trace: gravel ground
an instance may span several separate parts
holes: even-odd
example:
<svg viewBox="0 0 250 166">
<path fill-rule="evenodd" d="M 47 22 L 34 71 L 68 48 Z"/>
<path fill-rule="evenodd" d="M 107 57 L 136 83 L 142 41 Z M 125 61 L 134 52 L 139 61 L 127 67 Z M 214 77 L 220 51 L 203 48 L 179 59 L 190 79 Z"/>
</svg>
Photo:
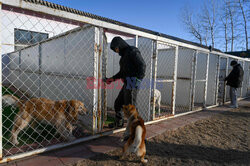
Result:
<svg viewBox="0 0 250 166">
<path fill-rule="evenodd" d="M 216 115 L 208 119 L 197 121 L 197 122 L 178 129 L 174 131 L 169 131 L 155 137 L 147 141 L 146 148 L 147 146 L 147 153 L 146 157 L 149 161 L 147 165 L 188 165 L 250 165 L 250 111 L 250 103 L 237 109 L 233 109 Z M 96 165 L 100 166 L 111 165 L 142 165 L 136 156 L 132 155 L 121 161 L 119 157 L 121 154 L 121 148 L 114 151 L 106 154 L 102 154 L 89 159 L 84 160 L 74 165 L 75 166 L 83 166 L 87 165 L 89 166 Z"/>
</svg>

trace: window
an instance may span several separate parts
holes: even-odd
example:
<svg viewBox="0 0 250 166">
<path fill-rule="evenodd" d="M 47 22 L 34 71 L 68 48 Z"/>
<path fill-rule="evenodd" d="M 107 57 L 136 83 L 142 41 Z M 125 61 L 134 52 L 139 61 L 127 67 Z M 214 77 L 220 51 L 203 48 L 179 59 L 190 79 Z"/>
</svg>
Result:
<svg viewBox="0 0 250 166">
<path fill-rule="evenodd" d="M 16 29 L 15 27 L 14 31 L 15 45 L 15 50 L 17 50 L 33 44 L 35 44 L 42 41 L 47 39 L 48 38 L 48 34 L 46 33 L 42 33 L 38 32 L 30 31 L 20 29 Z"/>
</svg>

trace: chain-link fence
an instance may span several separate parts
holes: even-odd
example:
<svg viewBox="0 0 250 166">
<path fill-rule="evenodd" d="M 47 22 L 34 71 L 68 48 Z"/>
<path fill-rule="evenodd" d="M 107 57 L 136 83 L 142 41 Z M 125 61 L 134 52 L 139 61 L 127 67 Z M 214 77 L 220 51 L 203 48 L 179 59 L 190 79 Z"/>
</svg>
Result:
<svg viewBox="0 0 250 166">
<path fill-rule="evenodd" d="M 95 131 L 96 105 L 97 107 L 96 89 L 92 88 L 90 83 L 92 79 L 97 79 L 97 66 L 98 54 L 97 45 L 99 41 L 99 29 L 95 27 L 87 25 L 73 25 L 73 23 L 65 23 L 65 20 L 57 18 L 40 18 L 30 14 L 25 10 L 17 9 L 9 7 L 8 10 L 2 10 L 2 27 L 1 36 L 4 40 L 2 42 L 2 84 L 3 88 L 2 135 L 3 156 L 8 156 L 45 147 L 67 141 L 71 141 L 77 138 L 90 135 Z"/>
<path fill-rule="evenodd" d="M 194 73 L 195 65 L 194 61 L 195 51 L 192 49 L 187 48 L 183 47 L 179 47 L 178 56 L 177 71 L 176 100 L 176 114 L 184 113 L 192 110 L 192 101 L 194 89 Z"/>
<path fill-rule="evenodd" d="M 155 50 L 155 54 L 153 66 L 153 72 L 156 72 L 152 75 L 155 83 L 155 89 L 152 90 L 151 97 L 151 102 L 152 106 L 151 107 L 153 115 L 154 118 L 165 117 L 171 115 L 173 115 L 173 106 L 172 108 L 173 100 L 173 96 L 172 98 L 173 92 L 175 67 L 176 51 L 176 47 L 169 45 L 171 44 L 163 43 L 157 43 Z"/>
<path fill-rule="evenodd" d="M 120 56 L 110 49 L 110 43 L 114 36 L 120 36 L 130 45 L 138 48 L 146 64 L 146 72 L 137 97 L 137 110 L 145 122 L 198 110 L 208 106 L 213 106 L 229 101 L 229 90 L 224 81 L 225 77 L 233 70 L 229 63 L 234 59 L 238 60 L 245 72 L 242 87 L 238 91 L 238 96 L 244 98 L 249 96 L 250 62 L 246 60 L 237 58 L 196 46 L 173 40 L 134 29 L 130 29 L 120 26 L 115 28 L 113 23 L 107 24 L 101 19 L 101 23 L 86 19 L 85 17 L 76 13 L 69 16 L 59 11 L 52 11 L 46 7 L 38 9 L 38 4 L 22 2 L 27 5 L 26 9 L 17 5 L 13 2 L 13 6 L 3 4 L 1 11 L 1 45 L 0 49 L 2 70 L 2 91 L 1 95 L 2 107 L 1 117 L 2 123 L 2 136 L 0 142 L 3 160 L 17 156 L 21 156 L 56 148 L 68 145 L 75 140 L 83 140 L 112 129 L 107 128 L 109 123 L 114 122 L 115 117 L 114 104 L 118 94 L 124 84 L 120 81 L 113 82 L 113 86 L 104 84 L 101 80 L 105 78 L 110 78 L 118 72 Z"/>
</svg>

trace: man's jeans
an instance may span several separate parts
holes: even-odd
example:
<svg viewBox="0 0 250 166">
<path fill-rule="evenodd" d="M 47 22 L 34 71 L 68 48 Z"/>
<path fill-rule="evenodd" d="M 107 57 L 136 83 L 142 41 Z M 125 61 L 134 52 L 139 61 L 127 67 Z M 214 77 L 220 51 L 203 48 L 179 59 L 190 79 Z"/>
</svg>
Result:
<svg viewBox="0 0 250 166">
<path fill-rule="evenodd" d="M 230 91 L 231 105 L 235 107 L 238 107 L 237 98 L 237 88 L 231 87 L 230 85 Z"/>
</svg>

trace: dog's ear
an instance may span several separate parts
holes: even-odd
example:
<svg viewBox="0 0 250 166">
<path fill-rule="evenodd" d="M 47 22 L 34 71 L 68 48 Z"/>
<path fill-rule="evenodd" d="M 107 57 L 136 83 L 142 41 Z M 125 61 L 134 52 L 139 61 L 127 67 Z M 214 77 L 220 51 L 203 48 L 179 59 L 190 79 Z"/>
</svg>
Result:
<svg viewBox="0 0 250 166">
<path fill-rule="evenodd" d="M 129 110 L 134 110 L 135 108 L 135 106 L 131 104 L 128 105 Z"/>
</svg>

